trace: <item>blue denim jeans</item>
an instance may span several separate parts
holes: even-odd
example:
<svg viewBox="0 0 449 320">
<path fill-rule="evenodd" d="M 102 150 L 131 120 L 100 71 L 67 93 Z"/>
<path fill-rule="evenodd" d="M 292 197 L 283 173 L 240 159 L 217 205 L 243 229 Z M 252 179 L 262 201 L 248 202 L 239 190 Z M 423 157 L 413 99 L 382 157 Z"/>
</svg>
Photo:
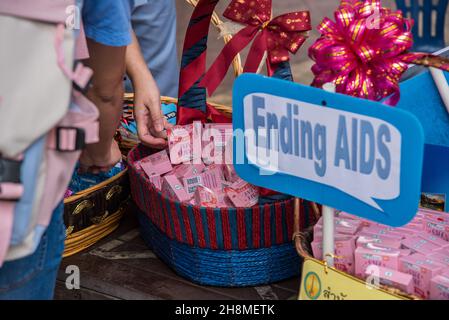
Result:
<svg viewBox="0 0 449 320">
<path fill-rule="evenodd" d="M 63 212 L 64 206 L 62 202 L 54 211 L 51 221 L 46 231 L 42 237 L 39 245 L 35 253 L 24 258 L 7 262 L 0 268 L 0 300 L 48 300 L 53 298 L 54 291 L 58 269 L 61 261 L 64 248 L 65 230 L 63 219 Z"/>
</svg>

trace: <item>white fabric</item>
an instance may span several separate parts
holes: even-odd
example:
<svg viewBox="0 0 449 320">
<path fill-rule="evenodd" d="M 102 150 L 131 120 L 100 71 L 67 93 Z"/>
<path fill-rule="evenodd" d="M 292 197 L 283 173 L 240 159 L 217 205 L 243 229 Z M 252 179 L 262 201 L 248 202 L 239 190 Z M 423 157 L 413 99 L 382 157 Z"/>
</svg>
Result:
<svg viewBox="0 0 449 320">
<path fill-rule="evenodd" d="M 64 116 L 68 109 L 71 89 L 71 82 L 63 73 L 57 64 L 55 45 L 56 26 L 51 24 L 0 15 L 0 40 L 3 44 L 0 53 L 0 153 L 12 157 L 24 151 L 33 141 L 47 132 Z M 72 68 L 72 64 L 74 53 L 74 43 L 73 32 L 69 30 L 65 32 L 64 47 L 66 56 L 65 60 L 68 68 Z"/>
</svg>

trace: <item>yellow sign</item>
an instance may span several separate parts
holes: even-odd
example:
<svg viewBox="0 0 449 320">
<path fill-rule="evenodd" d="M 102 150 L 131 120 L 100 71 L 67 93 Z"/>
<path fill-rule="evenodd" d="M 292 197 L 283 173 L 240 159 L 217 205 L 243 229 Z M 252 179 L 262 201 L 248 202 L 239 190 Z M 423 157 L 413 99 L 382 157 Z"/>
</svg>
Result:
<svg viewBox="0 0 449 320">
<path fill-rule="evenodd" d="M 358 279 L 333 268 L 326 268 L 323 262 L 313 259 L 305 258 L 303 266 L 301 284 L 299 296 L 299 300 L 404 300 L 405 298 L 374 287 Z"/>
</svg>

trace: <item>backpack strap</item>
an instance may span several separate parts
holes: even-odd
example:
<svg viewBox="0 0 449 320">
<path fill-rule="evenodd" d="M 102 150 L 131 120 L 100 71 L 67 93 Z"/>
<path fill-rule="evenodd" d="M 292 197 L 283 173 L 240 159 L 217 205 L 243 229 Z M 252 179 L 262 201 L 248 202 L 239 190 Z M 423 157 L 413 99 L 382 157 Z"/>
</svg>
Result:
<svg viewBox="0 0 449 320">
<path fill-rule="evenodd" d="M 6 201 L 0 200 L 0 219 L 3 221 L 0 225 L 0 267 L 1 267 L 9 247 L 9 245 L 12 233 L 13 224 L 14 216 L 15 202 L 11 201 Z"/>
<path fill-rule="evenodd" d="M 64 45 L 63 47 L 65 28 L 64 24 L 58 24 L 56 30 L 55 42 L 55 46 L 57 57 L 57 61 L 58 65 L 67 78 L 73 81 L 74 85 L 79 91 L 84 92 L 87 90 L 90 80 L 93 74 L 93 70 L 85 66 L 81 63 L 77 63 L 74 71 L 68 68 L 65 62 Z"/>
<path fill-rule="evenodd" d="M 91 101 L 86 98 L 80 91 L 73 90 L 72 95 L 72 100 L 76 101 L 78 110 L 82 112 L 82 116 L 76 112 L 70 112 L 65 116 L 71 119 L 68 121 L 61 121 L 65 124 L 61 123 L 50 131 L 48 139 L 47 147 L 52 150 L 56 150 L 62 152 L 70 152 L 82 150 L 86 144 L 98 143 L 98 137 L 99 127 L 98 118 L 99 114 L 98 111 Z M 69 123 L 72 125 L 67 125 Z"/>
<path fill-rule="evenodd" d="M 0 223 L 0 268 L 8 250 L 9 244 L 11 238 L 14 219 L 14 213 L 16 202 L 23 194 L 23 188 L 20 177 L 21 175 L 21 157 L 14 159 L 8 159 L 0 156 L 0 219 L 3 223 Z"/>
</svg>

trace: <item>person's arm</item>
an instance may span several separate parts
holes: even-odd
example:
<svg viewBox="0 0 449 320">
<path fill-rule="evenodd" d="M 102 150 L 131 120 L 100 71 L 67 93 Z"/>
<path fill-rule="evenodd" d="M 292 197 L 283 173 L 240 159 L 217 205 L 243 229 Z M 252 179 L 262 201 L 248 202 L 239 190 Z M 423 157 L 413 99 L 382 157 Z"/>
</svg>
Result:
<svg viewBox="0 0 449 320">
<path fill-rule="evenodd" d="M 126 58 L 126 71 L 132 82 L 134 90 L 134 112 L 137 125 L 139 139 L 145 144 L 154 148 L 164 148 L 167 143 L 165 139 L 166 135 L 164 129 L 169 126 L 163 115 L 161 110 L 160 93 L 157 85 L 142 55 L 138 41 L 133 31 L 132 36 L 132 43 L 127 47 Z"/>
<path fill-rule="evenodd" d="M 87 38 L 90 59 L 85 60 L 85 64 L 91 68 L 94 72 L 92 80 L 92 86 L 87 93 L 87 97 L 98 107 L 100 114 L 99 118 L 100 128 L 99 137 L 100 139 L 98 143 L 88 145 L 81 156 L 80 160 L 81 168 L 95 172 L 108 170 L 121 160 L 121 154 L 117 144 L 113 137 L 119 124 L 122 112 L 123 102 L 123 79 L 125 72 L 125 65 L 126 47 L 115 47 L 102 45 Z"/>
</svg>

